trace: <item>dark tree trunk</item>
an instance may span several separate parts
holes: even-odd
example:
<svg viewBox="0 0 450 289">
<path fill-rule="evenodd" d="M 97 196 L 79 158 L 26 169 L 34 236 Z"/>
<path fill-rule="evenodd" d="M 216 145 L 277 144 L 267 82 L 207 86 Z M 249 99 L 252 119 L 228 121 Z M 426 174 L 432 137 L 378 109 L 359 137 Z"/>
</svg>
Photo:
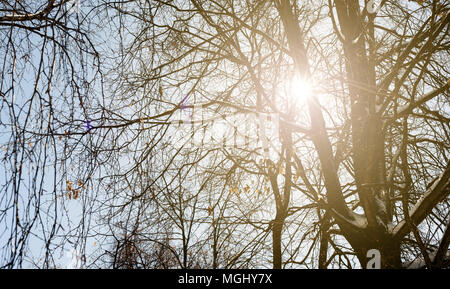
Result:
<svg viewBox="0 0 450 289">
<path fill-rule="evenodd" d="M 362 268 L 367 269 L 367 263 L 373 256 L 367 256 L 369 250 L 374 249 L 378 250 L 380 254 L 380 269 L 398 269 L 402 268 L 402 265 L 400 253 L 400 241 L 396 240 L 389 234 L 380 232 L 372 231 L 369 228 L 363 231 L 353 233 L 353 238 L 348 238 L 355 252 Z"/>
<path fill-rule="evenodd" d="M 330 220 L 328 214 L 325 214 L 322 219 L 321 221 L 320 230 L 320 239 L 319 260 L 319 269 L 326 269 L 327 267 L 327 259 L 328 245 L 328 241 L 329 237 L 328 230 L 330 226 Z"/>
<path fill-rule="evenodd" d="M 281 241 L 282 231 L 284 220 L 276 218 L 274 221 L 272 229 L 273 245 L 273 268 L 276 269 L 281 269 L 282 267 L 282 258 Z"/>
</svg>

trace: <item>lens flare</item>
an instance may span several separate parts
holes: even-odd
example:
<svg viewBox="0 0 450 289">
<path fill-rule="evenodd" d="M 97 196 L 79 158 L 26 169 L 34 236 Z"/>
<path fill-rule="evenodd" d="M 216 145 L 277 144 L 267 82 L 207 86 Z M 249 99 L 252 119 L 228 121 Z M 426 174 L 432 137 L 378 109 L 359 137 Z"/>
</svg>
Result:
<svg viewBox="0 0 450 289">
<path fill-rule="evenodd" d="M 289 86 L 290 94 L 296 98 L 306 98 L 311 96 L 313 91 L 312 84 L 310 81 L 306 80 L 298 75 L 295 75 L 291 80 Z"/>
</svg>

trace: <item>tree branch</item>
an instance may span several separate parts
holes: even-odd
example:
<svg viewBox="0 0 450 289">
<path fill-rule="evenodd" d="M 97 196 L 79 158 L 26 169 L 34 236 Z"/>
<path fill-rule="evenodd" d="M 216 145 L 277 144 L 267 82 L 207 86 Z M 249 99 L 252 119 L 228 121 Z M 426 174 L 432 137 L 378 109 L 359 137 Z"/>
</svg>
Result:
<svg viewBox="0 0 450 289">
<path fill-rule="evenodd" d="M 421 223 L 435 206 L 437 204 L 444 198 L 449 195 L 450 191 L 450 163 L 448 163 L 446 169 L 434 183 L 430 187 L 424 194 L 422 198 L 418 201 L 410 213 L 410 217 L 412 222 L 417 225 Z M 403 220 L 395 226 L 392 232 L 395 239 L 399 240 L 403 238 L 404 236 L 410 232 L 410 228 L 405 220 Z"/>
<path fill-rule="evenodd" d="M 408 115 L 412 113 L 413 110 L 423 104 L 432 99 L 438 95 L 446 91 L 450 86 L 450 78 L 443 86 L 432 91 L 424 95 L 417 100 L 406 105 L 398 108 L 397 109 L 394 115 L 387 120 L 385 122 L 385 127 L 391 124 L 396 120 L 400 118 Z"/>
<path fill-rule="evenodd" d="M 440 268 L 448 252 L 449 247 L 450 243 L 450 220 L 449 220 L 446 227 L 444 234 L 435 255 L 433 262 L 433 267 L 435 267 Z"/>
</svg>

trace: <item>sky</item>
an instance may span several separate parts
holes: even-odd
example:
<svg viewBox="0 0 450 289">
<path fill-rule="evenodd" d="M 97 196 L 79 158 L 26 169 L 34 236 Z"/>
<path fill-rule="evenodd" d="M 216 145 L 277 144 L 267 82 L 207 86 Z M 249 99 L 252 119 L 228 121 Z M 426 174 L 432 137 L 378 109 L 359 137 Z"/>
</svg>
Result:
<svg viewBox="0 0 450 289">
<path fill-rule="evenodd" d="M 62 247 L 58 248 L 61 254 L 55 254 L 56 259 L 54 263 L 65 268 L 71 268 L 79 266 L 77 261 L 79 258 L 79 250 L 74 246 L 66 242 Z M 83 202 L 89 202 L 89 199 L 83 199 L 83 201 L 79 200 L 65 200 L 64 205 L 67 210 L 67 217 L 60 216 L 61 226 L 66 228 L 70 227 L 69 221 L 76 224 L 79 220 L 82 209 Z M 99 49 L 102 55 L 106 55 L 117 50 L 119 44 L 120 38 L 111 38 L 115 31 L 97 31 L 97 37 L 96 42 L 100 43 Z M 27 70 L 27 72 L 24 76 L 21 86 L 23 90 L 19 95 L 26 96 L 32 94 L 33 88 L 33 74 L 31 70 Z M 31 255 L 35 256 L 38 261 L 42 255 L 42 247 L 43 243 L 36 237 L 32 237 L 29 241 Z M 45 168 L 46 172 L 43 180 L 45 184 L 44 188 L 51 192 L 54 182 L 53 177 L 54 169 L 50 166 Z M 93 238 L 89 238 L 86 244 L 87 256 L 100 247 L 99 242 L 101 241 Z M 5 228 L 4 222 L 0 222 L 0 247 L 7 242 L 8 234 L 2 234 Z M 67 87 L 67 81 L 63 76 L 58 81 L 51 84 L 62 91 Z M 4 144 L 8 142 L 7 138 L 9 132 L 0 131 L 0 144 Z M 85 121 L 78 121 L 76 125 L 80 131 L 85 130 Z M 3 120 L 8 119 L 8 110 L 2 109 L 0 116 Z M 303 90 L 307 91 L 308 87 L 304 85 L 291 88 L 296 91 Z M 5 174 L 0 174 L 0 184 L 5 184 Z M 38 55 L 33 53 L 31 61 L 36 63 L 38 60 Z M 79 8 L 83 12 L 86 8 L 81 0 Z M 127 165 L 127 158 L 122 158 L 121 162 L 123 166 Z M 24 266 L 33 267 L 32 263 L 26 260 Z M 25 101 L 25 98 L 21 99 L 18 94 L 16 101 L 21 102 Z M 59 186 L 64 190 L 66 182 L 62 182 Z M 76 16 L 78 7 L 73 12 L 72 18 Z M 93 91 L 99 91 L 101 87 L 95 86 Z M 83 116 L 82 112 L 78 112 L 79 116 Z M 94 120 L 91 125 L 96 125 Z M 407 5 L 417 5 L 416 3 L 410 4 Z M 12 214 L 8 219 L 13 218 Z M 78 63 L 75 67 L 79 68 Z M 76 180 L 72 179 L 73 183 Z"/>
</svg>

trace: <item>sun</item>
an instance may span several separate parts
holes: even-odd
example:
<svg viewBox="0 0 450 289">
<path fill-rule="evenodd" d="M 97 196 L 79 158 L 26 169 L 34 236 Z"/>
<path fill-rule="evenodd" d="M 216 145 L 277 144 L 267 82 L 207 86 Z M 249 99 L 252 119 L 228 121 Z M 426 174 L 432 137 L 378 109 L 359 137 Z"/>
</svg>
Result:
<svg viewBox="0 0 450 289">
<path fill-rule="evenodd" d="M 289 93 L 289 94 L 297 99 L 301 98 L 305 99 L 311 96 L 313 92 L 313 86 L 311 82 L 297 74 L 295 74 L 290 80 L 288 85 Z"/>
</svg>

